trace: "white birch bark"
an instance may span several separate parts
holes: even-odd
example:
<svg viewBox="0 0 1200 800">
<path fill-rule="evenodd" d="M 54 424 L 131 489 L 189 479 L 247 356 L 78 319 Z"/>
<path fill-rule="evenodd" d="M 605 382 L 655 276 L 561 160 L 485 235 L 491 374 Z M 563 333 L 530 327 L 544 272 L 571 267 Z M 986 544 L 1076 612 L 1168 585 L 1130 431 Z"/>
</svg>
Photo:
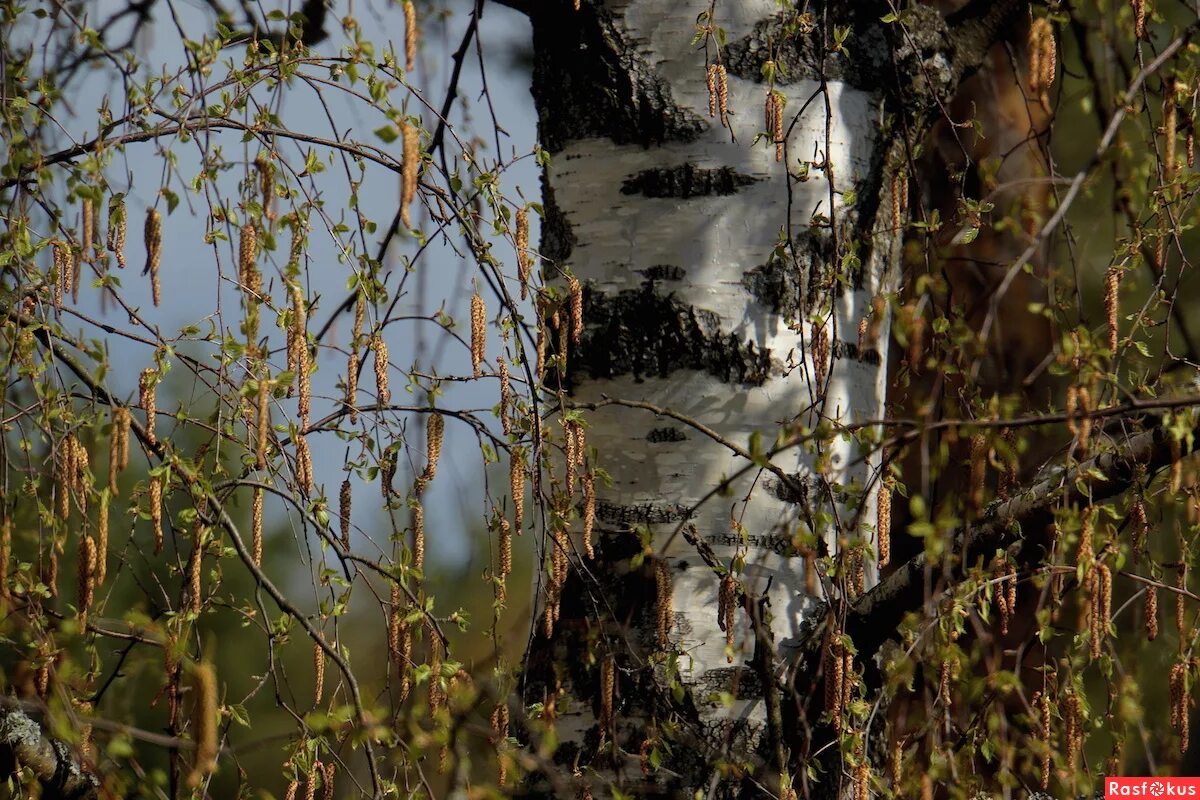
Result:
<svg viewBox="0 0 1200 800">
<path fill-rule="evenodd" d="M 671 565 L 674 618 L 669 639 L 709 741 L 744 749 L 757 745 L 767 719 L 759 680 L 748 663 L 756 647 L 750 618 L 738 608 L 732 651 L 718 622 L 718 574 L 680 532 L 686 525 L 737 578 L 746 592 L 766 601 L 779 670 L 818 599 L 805 590 L 805 560 L 794 547 L 811 523 L 829 555 L 860 537 L 874 544 L 877 456 L 851 438 L 834 435 L 843 426 L 884 416 L 887 319 L 872 320 L 863 352 L 859 350 L 859 327 L 887 282 L 894 246 L 890 211 L 874 214 L 873 241 L 853 243 L 868 258 L 853 275 L 821 257 L 832 252 L 829 225 L 831 195 L 840 237 L 850 232 L 848 196 L 873 167 L 881 114 L 878 98 L 845 83 L 829 82 L 825 90 L 813 76 L 792 75 L 774 88 L 785 96 L 788 166 L 798 174 L 801 161 L 811 161 L 807 181 L 791 181 L 772 144 L 754 139 L 763 131 L 767 83 L 730 73 L 728 80 L 729 129 L 708 115 L 705 50 L 692 43 L 698 14 L 710 8 L 707 0 L 633 0 L 604 4 L 639 60 L 668 91 L 673 104 L 702 123 L 694 135 L 621 143 L 601 134 L 562 140 L 547 171 L 552 228 L 567 229 L 573 248 L 547 270 L 569 269 L 587 288 L 586 338 L 571 372 L 573 401 L 604 406 L 587 414 L 588 437 L 613 485 L 598 485 L 598 528 L 608 537 L 629 537 L 631 526 L 648 526 L 655 554 Z M 616 397 L 670 408 L 747 450 L 754 436 L 769 450 L 785 424 L 798 434 L 831 422 L 830 435 L 819 447 L 826 465 L 818 474 L 814 447 L 792 447 L 771 460 L 806 489 L 804 500 L 718 441 L 678 421 L 603 402 Z M 719 20 L 730 42 L 753 37 L 755 25 L 780 12 L 774 0 L 718 4 Z M 651 312 L 689 316 L 683 343 L 644 342 L 644 359 L 623 351 L 642 331 L 671 330 L 639 318 Z M 558 714 L 559 737 L 565 741 L 595 739 L 594 703 L 576 702 Z M 649 712 L 633 698 L 622 708 L 618 686 L 617 737 L 634 756 Z M 814 329 L 821 327 L 830 342 L 826 363 L 814 366 Z M 798 258 L 773 256 L 789 227 Z M 704 190 L 704 181 L 722 182 L 722 193 Z M 708 497 L 728 479 L 727 492 Z"/>
</svg>

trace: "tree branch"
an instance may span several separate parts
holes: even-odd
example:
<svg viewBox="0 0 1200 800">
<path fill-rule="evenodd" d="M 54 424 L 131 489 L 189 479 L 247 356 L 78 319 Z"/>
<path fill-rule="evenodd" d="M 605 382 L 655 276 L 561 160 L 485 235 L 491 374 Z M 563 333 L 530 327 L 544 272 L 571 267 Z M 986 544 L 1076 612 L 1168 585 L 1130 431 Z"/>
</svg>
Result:
<svg viewBox="0 0 1200 800">
<path fill-rule="evenodd" d="M 72 749 L 61 741 L 47 737 L 43 732 L 42 725 L 32 718 L 10 698 L 0 698 L 0 777 L 7 778 L 13 775 L 19 767 L 28 768 L 42 785 L 42 797 L 52 800 L 66 799 L 91 800 L 98 798 L 98 781 L 85 768 Z"/>
</svg>

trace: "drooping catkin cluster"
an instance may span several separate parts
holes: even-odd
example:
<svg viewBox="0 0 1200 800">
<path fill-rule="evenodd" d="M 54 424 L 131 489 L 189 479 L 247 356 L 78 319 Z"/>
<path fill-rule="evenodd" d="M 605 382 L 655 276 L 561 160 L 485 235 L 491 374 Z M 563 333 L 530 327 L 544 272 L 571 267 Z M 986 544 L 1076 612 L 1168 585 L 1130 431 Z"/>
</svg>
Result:
<svg viewBox="0 0 1200 800">
<path fill-rule="evenodd" d="M 89 455 L 86 449 L 74 434 L 67 434 L 62 440 L 59 451 L 57 480 L 58 484 L 59 514 L 62 519 L 67 519 L 70 514 L 70 501 L 73 494 L 82 511 L 86 514 L 88 492 L 90 488 Z"/>
<path fill-rule="evenodd" d="M 161 475 L 152 475 L 149 480 L 148 491 L 148 498 L 155 554 L 161 553 L 164 541 L 162 511 L 162 500 L 163 488 Z"/>
<path fill-rule="evenodd" d="M 1089 389 L 1085 386 L 1071 385 L 1067 390 L 1065 405 L 1066 422 L 1068 430 L 1075 436 L 1077 446 L 1081 452 L 1087 452 L 1092 428 L 1091 409 L 1091 397 Z"/>
<path fill-rule="evenodd" d="M 258 566 L 262 566 L 263 546 L 263 516 L 264 492 L 261 487 L 255 487 L 252 498 L 252 556 L 254 563 Z"/>
<path fill-rule="evenodd" d="M 380 484 L 381 494 L 385 502 L 389 500 L 393 492 L 393 483 L 396 471 L 398 457 L 396 451 L 390 448 L 380 454 Z"/>
<path fill-rule="evenodd" d="M 411 521 L 413 541 L 413 565 L 416 570 L 420 571 L 424 569 L 426 542 L 423 504 L 417 499 L 412 502 L 411 515 Z"/>
<path fill-rule="evenodd" d="M 354 321 L 351 333 L 350 346 L 350 353 L 348 357 L 346 388 L 346 404 L 349 409 L 350 422 L 355 425 L 358 420 L 357 397 L 359 368 L 359 354 L 360 340 L 366 315 L 365 311 L 366 303 L 364 292 L 359 291 L 356 298 Z"/>
<path fill-rule="evenodd" d="M 259 310 L 262 287 L 262 279 L 256 263 L 257 243 L 257 230 L 254 224 L 248 222 L 241 229 L 239 241 L 239 279 L 244 295 L 246 310 L 244 325 L 248 354 L 253 356 L 256 351 L 259 327 Z"/>
<path fill-rule="evenodd" d="M 156 427 L 157 414 L 156 399 L 157 371 L 153 368 L 146 368 L 141 372 L 139 382 L 139 403 L 143 410 L 146 418 L 145 429 L 146 437 L 151 445 L 157 444 Z"/>
<path fill-rule="evenodd" d="M 206 661 L 196 664 L 192 672 L 194 700 L 192 722 L 192 734 L 195 745 L 192 768 L 188 781 L 189 787 L 197 787 L 203 779 L 215 769 L 218 752 L 218 735 L 217 722 L 218 706 L 216 674 L 212 664 Z"/>
<path fill-rule="evenodd" d="M 1135 38 L 1140 40 L 1146 38 L 1146 10 L 1147 0 L 1131 0 L 1131 2 L 1134 18 L 1134 28 Z"/>
<path fill-rule="evenodd" d="M 538 384 L 544 383 L 547 352 L 547 328 L 548 322 L 543 305 L 539 297 L 537 308 L 535 342 L 535 376 Z"/>
<path fill-rule="evenodd" d="M 1008 634 L 1010 619 L 1015 612 L 1016 598 L 1017 575 L 1006 557 L 997 557 L 994 562 L 993 569 L 993 588 L 1000 625 L 1000 632 L 1003 637 Z"/>
<path fill-rule="evenodd" d="M 267 151 L 261 151 L 256 156 L 254 164 L 258 179 L 259 200 L 264 216 L 270 224 L 278 218 L 275 209 L 275 168 L 272 159 L 275 155 Z"/>
<path fill-rule="evenodd" d="M 814 385 L 818 394 L 823 393 L 828 375 L 830 351 L 830 342 L 828 332 L 824 323 L 813 325 L 811 346 L 814 376 Z"/>
<path fill-rule="evenodd" d="M 352 502 L 352 493 L 351 482 L 347 479 L 342 482 L 339 492 L 339 515 L 341 542 L 344 548 L 349 549 L 350 545 Z"/>
<path fill-rule="evenodd" d="M 870 765 L 864 755 L 864 745 L 861 737 L 856 741 L 854 750 L 855 758 L 853 773 L 851 796 L 854 800 L 870 800 Z"/>
<path fill-rule="evenodd" d="M 1181 655 L 1186 651 L 1186 644 L 1189 638 L 1185 622 L 1185 604 L 1187 588 L 1187 579 L 1186 566 L 1183 562 L 1177 566 L 1176 579 L 1175 606 L 1175 625 L 1179 643 L 1179 651 Z"/>
<path fill-rule="evenodd" d="M 402 162 L 401 215 L 403 224 L 411 229 L 411 206 L 417 191 L 420 155 L 419 148 L 419 130 L 405 120 L 402 124 L 402 137 L 403 145 Z"/>
<path fill-rule="evenodd" d="M 1176 177 L 1177 161 L 1177 144 L 1178 106 L 1174 84 L 1170 84 L 1164 87 L 1165 96 L 1163 101 L 1162 130 L 1164 139 L 1163 172 L 1164 184 L 1170 185 Z"/>
<path fill-rule="evenodd" d="M 320 705 L 323 697 L 326 661 L 326 655 L 324 650 L 319 643 L 314 643 L 313 648 L 314 674 L 314 705 Z"/>
<path fill-rule="evenodd" d="M 307 335 L 307 310 L 302 289 L 297 282 L 291 282 L 289 285 L 290 307 L 290 321 L 287 334 L 287 357 L 288 369 L 296 375 L 299 392 L 299 404 L 300 428 L 302 432 L 307 430 L 311 404 L 310 395 L 311 388 L 309 376 L 310 368 Z"/>
<path fill-rule="evenodd" d="M 436 715 L 446 700 L 442 677 L 442 664 L 444 655 L 442 639 L 434 627 L 432 622 L 427 619 L 425 625 L 426 637 L 429 643 L 430 659 L 429 665 L 430 673 L 427 697 L 430 715 Z"/>
<path fill-rule="evenodd" d="M 127 220 L 124 200 L 115 197 L 110 200 L 108 222 L 106 234 L 106 249 L 114 254 L 118 267 L 122 269 L 126 268 L 125 248 L 127 229 Z"/>
<path fill-rule="evenodd" d="M 498 752 L 502 749 L 509 735 L 510 716 L 507 704 L 502 701 L 495 706 L 490 717 L 491 729 L 491 742 Z M 497 759 L 498 765 L 498 785 L 505 786 L 507 776 L 507 759 L 501 757 Z"/>
<path fill-rule="evenodd" d="M 509 521 L 505 518 L 501 517 L 499 521 L 499 541 L 498 545 L 499 555 L 499 573 L 501 580 L 501 591 L 503 594 L 505 581 L 512 571 L 512 530 Z"/>
<path fill-rule="evenodd" d="M 549 578 L 547 582 L 543 612 L 543 630 L 546 637 L 552 637 L 554 626 L 560 617 L 560 608 L 561 592 L 566 582 L 570 564 L 568 552 L 569 538 L 566 529 L 561 525 L 556 525 L 551 531 L 551 538 L 549 552 L 551 568 Z"/>
<path fill-rule="evenodd" d="M 63 303 L 64 294 L 69 291 L 73 284 L 74 278 L 74 258 L 67 243 L 56 239 L 51 243 L 52 255 L 52 266 L 49 278 L 53 286 L 53 303 L 56 309 L 60 309 Z"/>
<path fill-rule="evenodd" d="M 908 183 L 907 172 L 898 169 L 891 177 L 891 198 L 892 230 L 898 232 L 903 228 L 904 215 L 906 211 L 908 195 Z"/>
<path fill-rule="evenodd" d="M 418 32 L 415 6 L 412 0 L 404 0 L 403 11 L 405 22 L 405 55 L 406 71 L 411 72 L 415 66 L 415 60 L 418 42 Z"/>
<path fill-rule="evenodd" d="M 775 156 L 777 163 L 783 160 L 784 142 L 783 110 L 784 104 L 782 95 L 773 89 L 768 91 L 765 103 L 765 128 L 775 146 Z"/>
<path fill-rule="evenodd" d="M 110 492 L 101 492 L 99 498 L 99 505 L 97 521 L 96 544 L 96 552 L 97 558 L 95 570 L 95 580 L 97 586 L 102 585 L 106 577 L 107 571 L 107 558 L 109 535 L 109 516 Z M 0 581 L 3 577 L 3 567 L 4 559 L 0 557 Z"/>
<path fill-rule="evenodd" d="M 89 197 L 81 197 L 81 232 L 80 253 L 82 261 L 89 263 L 94 263 L 95 259 L 94 247 L 96 231 L 95 216 L 95 205 L 93 199 Z M 72 289 L 76 302 L 78 299 L 79 276 L 76 276 L 76 281 Z"/>
<path fill-rule="evenodd" d="M 575 484 L 579 474 L 579 469 L 586 466 L 586 434 L 583 426 L 578 420 L 568 419 L 563 421 L 564 433 L 564 452 L 566 464 L 566 473 L 565 480 L 568 497 L 573 497 Z"/>
<path fill-rule="evenodd" d="M 706 81 L 708 96 L 708 109 L 710 117 L 714 117 L 719 113 L 722 126 L 727 125 L 728 109 L 728 77 L 726 67 L 722 64 L 712 63 L 707 66 Z"/>
<path fill-rule="evenodd" d="M 426 422 L 426 465 L 421 477 L 422 485 L 432 481 L 436 475 L 438 465 L 443 448 L 445 423 L 443 415 L 436 411 L 427 415 Z"/>
<path fill-rule="evenodd" d="M 1031 704 L 1038 714 L 1038 736 L 1043 744 L 1040 755 L 1041 780 L 1040 785 L 1044 791 L 1048 788 L 1050 779 L 1053 753 L 1052 739 L 1053 735 L 1052 726 L 1052 710 L 1049 695 L 1040 691 L 1035 693 L 1031 700 Z"/>
<path fill-rule="evenodd" d="M 520 299 L 527 300 L 532 259 L 529 250 L 529 232 L 528 209 L 523 207 L 516 211 L 516 219 L 515 242 L 519 282 L 520 286 Z"/>
<path fill-rule="evenodd" d="M 1110 568 L 1104 562 L 1096 565 L 1090 584 L 1090 651 L 1093 659 L 1097 659 L 1102 655 L 1104 644 L 1107 639 L 1111 612 L 1112 580 Z"/>
<path fill-rule="evenodd" d="M 510 457 L 510 492 L 513 503 L 515 528 L 519 535 L 523 531 L 525 491 L 525 478 L 524 451 L 520 448 L 513 448 Z"/>
<path fill-rule="evenodd" d="M 977 512 L 983 507 L 986 475 L 988 444 L 986 435 L 981 432 L 971 436 L 969 461 L 970 467 L 970 508 Z"/>
<path fill-rule="evenodd" d="M 1157 638 L 1159 630 L 1158 623 L 1158 587 L 1152 584 L 1147 586 L 1145 593 L 1145 607 L 1144 611 L 1146 636 L 1148 641 L 1153 641 Z"/>
<path fill-rule="evenodd" d="M 480 377 L 482 373 L 481 367 L 486 355 L 486 309 L 484 301 L 480 293 L 476 291 L 471 297 L 470 308 L 471 330 L 471 340 L 470 344 L 472 368 L 474 377 Z"/>
<path fill-rule="evenodd" d="M 511 434 L 512 428 L 511 416 L 513 397 L 510 374 L 506 360 L 502 356 L 497 358 L 500 383 L 499 415 L 502 431 L 505 436 Z"/>
<path fill-rule="evenodd" d="M 570 301 L 571 337 L 573 345 L 579 345 L 582 339 L 583 327 L 583 311 L 584 307 L 583 288 L 581 282 L 573 276 L 568 279 L 568 289 Z"/>
<path fill-rule="evenodd" d="M 616 683 L 616 676 L 615 659 L 610 653 L 601 661 L 600 672 L 600 707 L 599 722 L 602 736 L 611 736 L 615 735 L 614 724 L 614 698 Z"/>
<path fill-rule="evenodd" d="M 656 598 L 656 630 L 659 647 L 665 649 L 671 643 L 669 638 L 674 618 L 673 605 L 673 588 L 670 564 L 666 558 L 657 559 L 655 566 Z"/>
<path fill-rule="evenodd" d="M 81 619 L 85 618 L 93 602 L 97 584 L 98 570 L 98 550 L 95 540 L 89 535 L 80 535 L 80 545 L 78 554 L 77 577 L 78 612 Z"/>
<path fill-rule="evenodd" d="M 1112 266 L 1107 271 L 1105 277 L 1105 304 L 1108 340 L 1109 349 L 1115 358 L 1117 352 L 1118 344 L 1119 287 L 1123 270 L 1116 266 Z"/>
<path fill-rule="evenodd" d="M 825 686 L 825 708 L 835 732 L 841 732 L 844 724 L 843 716 L 850 702 L 854 683 L 853 656 L 845 646 L 841 636 L 835 628 L 831 628 L 823 651 Z"/>
<path fill-rule="evenodd" d="M 1187 752 L 1190 738 L 1190 709 L 1191 701 L 1188 686 L 1188 675 L 1190 664 L 1184 660 L 1179 660 L 1171 669 L 1169 679 L 1170 707 L 1170 724 L 1180 737 L 1180 754 Z"/>
<path fill-rule="evenodd" d="M 887 475 L 881 482 L 877 499 L 876 529 L 878 566 L 883 567 L 890 563 L 890 545 L 891 511 L 893 484 L 891 477 Z"/>
<path fill-rule="evenodd" d="M 198 517 L 193 524 L 193 548 L 187 565 L 189 582 L 189 590 L 190 610 L 194 615 L 199 615 L 202 609 L 202 569 L 204 530 Z"/>
<path fill-rule="evenodd" d="M 296 479 L 301 490 L 306 497 L 312 495 L 314 487 L 314 477 L 312 459 L 310 447 L 306 437 L 302 434 L 296 437 Z"/>
<path fill-rule="evenodd" d="M 1045 16 L 1034 19 L 1030 27 L 1028 37 L 1029 62 L 1028 85 L 1030 92 L 1044 104 L 1048 104 L 1046 93 L 1055 79 L 1057 64 L 1057 55 L 1056 42 L 1052 24 Z"/>
<path fill-rule="evenodd" d="M 161 214 L 152 206 L 147 212 L 144 231 L 144 239 L 146 250 L 146 266 L 144 272 L 149 273 L 151 280 L 152 296 L 154 306 L 159 306 L 161 294 L 161 285 L 159 271 L 161 260 L 162 236 L 162 223 Z"/>
<path fill-rule="evenodd" d="M 594 559 L 593 533 L 596 517 L 595 475 L 590 471 L 585 471 L 581 479 L 583 494 L 582 525 L 582 535 L 584 551 L 588 559 Z"/>
<path fill-rule="evenodd" d="M 388 375 L 389 352 L 387 344 L 382 335 L 376 334 L 371 341 L 371 347 L 374 357 L 374 365 L 377 399 L 377 403 L 381 406 L 389 405 L 391 399 Z"/>
<path fill-rule="evenodd" d="M 732 574 L 727 572 L 721 578 L 718 593 L 718 627 L 724 632 L 728 663 L 732 663 L 733 659 L 732 649 L 734 644 L 737 601 L 737 583 Z"/>
</svg>

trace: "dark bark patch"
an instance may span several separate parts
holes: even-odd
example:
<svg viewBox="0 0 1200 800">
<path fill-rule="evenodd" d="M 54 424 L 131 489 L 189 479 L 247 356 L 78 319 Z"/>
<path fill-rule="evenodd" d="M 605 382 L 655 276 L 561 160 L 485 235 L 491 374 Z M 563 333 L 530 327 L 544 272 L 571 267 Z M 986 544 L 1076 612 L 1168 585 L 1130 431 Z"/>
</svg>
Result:
<svg viewBox="0 0 1200 800">
<path fill-rule="evenodd" d="M 821 291 L 833 291 L 833 239 L 828 230 L 814 227 L 807 229 L 795 237 L 793 248 L 777 247 L 764 264 L 743 273 L 742 284 L 757 301 L 786 320 L 799 320 L 809 308 L 816 306 L 821 298 Z"/>
<path fill-rule="evenodd" d="M 642 270 L 637 270 L 648 281 L 682 281 L 686 275 L 686 271 L 682 267 L 673 265 L 667 265 L 655 265 Z"/>
<path fill-rule="evenodd" d="M 534 49 L 533 90 L 539 117 L 540 142 L 552 153 L 559 152 L 570 141 L 594 137 L 607 138 L 618 144 L 639 144 L 645 147 L 671 140 L 691 141 L 707 126 L 697 114 L 677 104 L 667 83 L 658 76 L 627 35 L 619 19 L 610 11 L 595 4 L 586 4 L 576 13 L 570 3 L 542 3 L 532 16 Z"/>
<path fill-rule="evenodd" d="M 543 218 L 541 224 L 541 240 L 540 255 L 553 264 L 562 264 L 568 260 L 577 242 L 572 227 L 557 204 L 554 189 L 544 170 L 541 177 L 543 196 Z"/>
<path fill-rule="evenodd" d="M 652 429 L 646 436 L 646 440 L 652 443 L 674 442 L 678 442 L 687 440 L 687 435 L 678 427 L 669 426 Z"/>
<path fill-rule="evenodd" d="M 626 195 L 638 194 L 652 198 L 676 198 L 685 199 L 693 197 L 717 195 L 724 196 L 732 195 L 745 186 L 756 183 L 759 179 L 738 172 L 728 166 L 713 169 L 700 167 L 693 163 L 688 162 L 676 166 L 648 169 L 626 179 L 623 183 L 621 192 Z"/>
<path fill-rule="evenodd" d="M 690 508 L 677 504 L 657 504 L 623 505 L 600 500 L 596 505 L 596 515 L 599 520 L 608 524 L 622 526 L 627 529 L 636 524 L 658 524 L 682 521 L 691 518 L 692 512 Z"/>
<path fill-rule="evenodd" d="M 832 351 L 832 357 L 839 359 L 849 359 L 876 366 L 881 366 L 882 360 L 879 351 L 873 347 L 860 350 L 857 344 L 840 340 L 833 342 Z"/>
<path fill-rule="evenodd" d="M 757 386 L 766 382 L 772 371 L 771 351 L 757 348 L 752 341 L 742 341 L 737 335 L 721 331 L 718 316 L 713 312 L 684 304 L 670 294 L 660 294 L 649 280 L 642 288 L 622 291 L 614 295 L 605 294 L 586 288 L 584 294 L 585 329 L 581 345 L 568 362 L 572 377 L 584 370 L 594 379 L 612 378 L 621 375 L 631 375 L 639 381 L 647 377 L 665 377 L 680 369 L 704 371 L 727 383 Z"/>
</svg>

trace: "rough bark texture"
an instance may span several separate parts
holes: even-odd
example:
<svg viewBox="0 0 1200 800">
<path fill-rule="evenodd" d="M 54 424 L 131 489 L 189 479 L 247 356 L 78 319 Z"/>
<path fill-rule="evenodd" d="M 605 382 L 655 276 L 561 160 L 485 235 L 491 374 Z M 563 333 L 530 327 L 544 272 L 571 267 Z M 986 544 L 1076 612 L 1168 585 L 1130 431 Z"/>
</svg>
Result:
<svg viewBox="0 0 1200 800">
<path fill-rule="evenodd" d="M 543 270 L 551 280 L 571 273 L 585 285 L 584 336 L 567 355 L 567 372 L 549 376 L 580 405 L 598 407 L 586 417 L 588 435 L 613 483 L 597 486 L 598 556 L 590 561 L 575 541 L 554 635 L 535 634 L 525 672 L 525 701 L 553 706 L 559 742 L 554 763 L 597 797 L 611 795 L 613 785 L 638 796 L 778 794 L 777 771 L 803 769 L 785 753 L 803 750 L 784 730 L 816 692 L 819 677 L 810 670 L 792 677 L 805 686 L 782 703 L 780 689 L 789 663 L 799 663 L 828 606 L 848 599 L 844 572 L 812 587 L 816 559 L 873 546 L 878 461 L 870 440 L 836 436 L 838 426 L 883 416 L 888 322 L 871 304 L 894 280 L 895 230 L 889 177 L 903 161 L 904 144 L 920 134 L 928 110 L 969 70 L 973 51 L 957 50 L 946 22 L 934 13 L 915 35 L 884 25 L 872 3 L 799 17 L 771 0 L 755 0 L 718 9 L 728 45 L 691 43 L 706 2 L 615 1 L 597 4 L 554 3 L 534 12 L 536 99 L 543 143 L 554 157 L 544 176 Z M 757 141 L 769 90 L 784 98 L 785 159 L 780 164 L 772 141 Z M 708 114 L 707 63 L 725 64 L 728 76 L 728 128 Z M 721 575 L 736 577 L 731 647 L 718 612 Z M 1016 6 L 998 2 L 969 20 L 968 45 Z M 669 409 L 699 424 L 692 426 L 604 402 L 618 397 Z M 665 647 L 659 639 L 660 564 L 666 564 L 672 613 Z M 607 725 L 601 685 L 605 662 L 614 664 L 613 720 Z M 744 456 L 799 439 L 763 469 Z M 771 86 L 764 82 L 762 66 L 771 53 L 786 69 Z M 832 30 L 849 24 L 853 34 L 844 53 L 831 48 Z M 663 755 L 661 768 L 645 770 L 648 753 Z M 529 793 L 549 791 L 535 778 Z"/>
</svg>

